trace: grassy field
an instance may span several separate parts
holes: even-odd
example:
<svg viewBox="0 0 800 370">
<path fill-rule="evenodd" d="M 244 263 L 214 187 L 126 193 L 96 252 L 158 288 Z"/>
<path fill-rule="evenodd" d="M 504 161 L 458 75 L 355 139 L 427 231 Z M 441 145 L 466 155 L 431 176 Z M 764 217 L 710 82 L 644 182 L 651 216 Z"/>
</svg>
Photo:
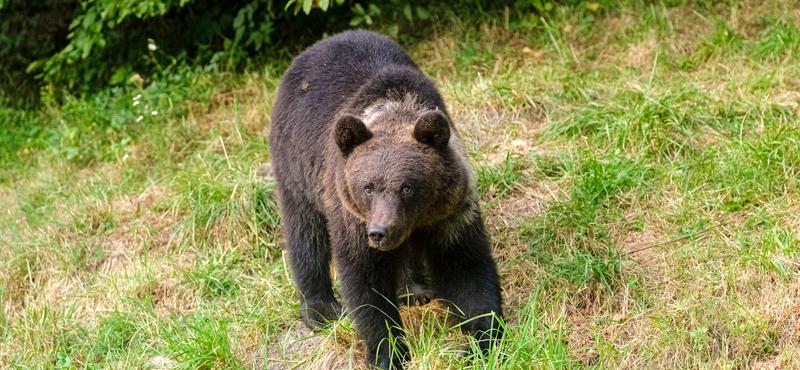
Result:
<svg viewBox="0 0 800 370">
<path fill-rule="evenodd" d="M 469 343 L 437 304 L 403 310 L 414 369 L 471 368 L 800 368 L 800 4 L 796 1 L 724 1 L 724 6 L 641 4 L 597 11 L 583 6 L 558 10 L 550 17 L 483 23 L 447 19 L 427 38 L 406 47 L 440 86 L 474 163 L 496 260 L 500 269 L 509 329 L 507 340 L 486 360 L 460 356 L 459 350 Z M 298 306 L 283 251 L 272 182 L 261 175 L 269 156 L 266 139 L 273 97 L 286 61 L 242 74 L 190 72 L 140 88 L 111 90 L 56 105 L 45 90 L 42 109 L 35 112 L 0 110 L 0 368 L 359 368 L 364 357 L 352 324 L 346 317 L 322 333 L 309 332 L 299 321 Z"/>
</svg>

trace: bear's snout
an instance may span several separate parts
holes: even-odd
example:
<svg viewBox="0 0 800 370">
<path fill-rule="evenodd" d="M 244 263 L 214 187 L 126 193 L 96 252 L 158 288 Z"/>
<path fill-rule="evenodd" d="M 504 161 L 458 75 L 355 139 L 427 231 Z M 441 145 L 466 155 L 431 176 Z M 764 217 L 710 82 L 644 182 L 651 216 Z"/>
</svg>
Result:
<svg viewBox="0 0 800 370">
<path fill-rule="evenodd" d="M 401 238 L 397 238 L 403 233 L 397 233 L 393 228 L 384 226 L 381 224 L 373 224 L 369 226 L 367 230 L 369 246 L 382 251 L 390 251 L 402 244 Z"/>
<path fill-rule="evenodd" d="M 368 239 L 369 246 L 382 251 L 390 251 L 400 246 L 404 241 L 408 233 L 404 226 L 406 225 L 398 200 L 385 194 L 376 196 L 372 203 L 366 231 Z"/>
<path fill-rule="evenodd" d="M 380 244 L 383 240 L 385 236 L 386 232 L 386 228 L 381 225 L 374 225 L 370 227 L 368 234 L 369 238 L 373 243 Z"/>
</svg>

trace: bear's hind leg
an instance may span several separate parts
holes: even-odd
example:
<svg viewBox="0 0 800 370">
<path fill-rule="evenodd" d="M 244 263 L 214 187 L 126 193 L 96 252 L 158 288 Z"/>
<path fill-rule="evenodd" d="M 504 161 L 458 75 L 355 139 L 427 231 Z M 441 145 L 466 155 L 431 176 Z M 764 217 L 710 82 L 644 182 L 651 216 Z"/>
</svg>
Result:
<svg viewBox="0 0 800 370">
<path fill-rule="evenodd" d="M 301 305 L 300 312 L 303 322 L 312 329 L 326 325 L 330 321 L 338 319 L 342 311 L 341 305 L 334 297 L 330 273 L 331 252 L 324 217 L 305 201 L 298 201 L 290 194 L 279 189 L 279 197 L 283 211 L 283 228 L 287 245 L 289 261 L 295 282 L 300 294 Z"/>
</svg>

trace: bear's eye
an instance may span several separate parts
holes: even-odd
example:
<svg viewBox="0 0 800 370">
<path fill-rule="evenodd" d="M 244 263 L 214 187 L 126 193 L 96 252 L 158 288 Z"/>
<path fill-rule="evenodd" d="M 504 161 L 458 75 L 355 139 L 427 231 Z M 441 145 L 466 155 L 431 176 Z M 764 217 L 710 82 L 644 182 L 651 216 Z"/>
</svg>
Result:
<svg viewBox="0 0 800 370">
<path fill-rule="evenodd" d="M 407 185 L 403 185 L 401 188 L 401 192 L 403 195 L 407 195 L 411 194 L 413 190 L 411 187 Z"/>
<path fill-rule="evenodd" d="M 373 193 L 373 189 L 371 185 L 368 185 L 364 187 L 364 192 L 367 196 L 371 196 Z"/>
</svg>

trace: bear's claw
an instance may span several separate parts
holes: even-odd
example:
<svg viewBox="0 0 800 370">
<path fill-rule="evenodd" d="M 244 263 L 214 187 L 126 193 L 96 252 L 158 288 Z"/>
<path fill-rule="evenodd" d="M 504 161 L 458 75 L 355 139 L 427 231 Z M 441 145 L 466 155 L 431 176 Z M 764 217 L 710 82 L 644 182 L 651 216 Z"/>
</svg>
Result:
<svg viewBox="0 0 800 370">
<path fill-rule="evenodd" d="M 410 305 L 423 305 L 429 303 L 435 298 L 433 290 L 426 284 L 414 282 L 410 282 L 403 287 L 398 292 L 398 300 L 400 304 Z"/>
<path fill-rule="evenodd" d="M 301 303 L 300 313 L 302 321 L 311 329 L 321 328 L 327 326 L 330 321 L 334 321 L 339 318 L 343 311 L 341 304 L 335 300 L 330 302 L 320 301 L 308 301 Z"/>
</svg>

